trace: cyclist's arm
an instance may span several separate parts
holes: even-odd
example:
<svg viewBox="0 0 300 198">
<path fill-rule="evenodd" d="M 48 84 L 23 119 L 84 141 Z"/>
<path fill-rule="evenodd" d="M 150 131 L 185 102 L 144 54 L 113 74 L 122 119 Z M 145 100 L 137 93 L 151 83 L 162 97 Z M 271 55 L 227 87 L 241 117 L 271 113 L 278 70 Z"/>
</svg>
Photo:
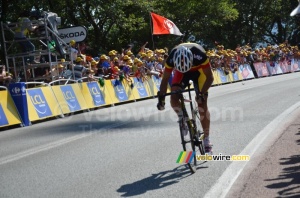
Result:
<svg viewBox="0 0 300 198">
<path fill-rule="evenodd" d="M 160 86 L 160 94 L 162 95 L 166 93 L 169 79 L 172 73 L 172 70 L 166 69 L 163 74 L 163 75 Z"/>
<path fill-rule="evenodd" d="M 211 66 L 206 66 L 208 67 L 204 67 L 202 70 L 206 77 L 206 79 L 201 90 L 202 93 L 206 93 L 212 84 L 214 80 L 213 74 L 211 68 Z"/>
</svg>

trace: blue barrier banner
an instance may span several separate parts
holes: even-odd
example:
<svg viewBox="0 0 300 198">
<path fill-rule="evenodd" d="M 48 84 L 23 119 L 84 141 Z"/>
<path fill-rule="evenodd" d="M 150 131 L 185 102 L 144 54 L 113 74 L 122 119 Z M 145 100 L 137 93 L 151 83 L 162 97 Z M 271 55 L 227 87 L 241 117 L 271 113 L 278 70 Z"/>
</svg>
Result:
<svg viewBox="0 0 300 198">
<path fill-rule="evenodd" d="M 9 85 L 9 90 L 16 107 L 22 120 L 23 124 L 23 125 L 27 126 L 31 125 L 31 123 L 29 119 L 28 108 L 26 92 L 25 83 L 23 82 L 19 82 L 21 83 L 13 83 Z"/>
<path fill-rule="evenodd" d="M 105 103 L 105 102 L 102 91 L 100 89 L 97 82 L 89 82 L 91 83 L 87 83 L 87 85 L 89 89 L 91 95 L 93 99 L 94 105 L 97 106 L 104 105 Z"/>
<path fill-rule="evenodd" d="M 117 97 L 119 101 L 124 101 L 128 100 L 128 97 L 125 90 L 123 85 L 120 81 L 116 80 L 111 80 L 112 84 L 113 85 L 116 96 Z"/>
<path fill-rule="evenodd" d="M 28 89 L 27 92 L 30 98 L 30 100 L 34 106 L 34 108 L 39 117 L 39 118 L 43 118 L 47 117 L 52 116 L 52 113 L 47 102 L 43 93 L 41 89 L 39 88 L 35 89 Z"/>
<path fill-rule="evenodd" d="M 77 99 L 73 89 L 72 86 L 68 85 L 64 86 L 62 86 L 60 87 L 64 97 L 68 104 L 68 105 L 70 112 L 78 111 L 81 110 L 80 104 L 79 103 Z"/>
<path fill-rule="evenodd" d="M 0 105 L 0 126 L 4 126 L 9 124 L 3 109 L 1 103 Z"/>
<path fill-rule="evenodd" d="M 136 87 L 139 94 L 140 98 L 147 97 L 148 97 L 148 94 L 144 85 L 143 82 L 140 81 L 136 78 L 132 78 L 134 79 L 134 83 Z"/>
</svg>

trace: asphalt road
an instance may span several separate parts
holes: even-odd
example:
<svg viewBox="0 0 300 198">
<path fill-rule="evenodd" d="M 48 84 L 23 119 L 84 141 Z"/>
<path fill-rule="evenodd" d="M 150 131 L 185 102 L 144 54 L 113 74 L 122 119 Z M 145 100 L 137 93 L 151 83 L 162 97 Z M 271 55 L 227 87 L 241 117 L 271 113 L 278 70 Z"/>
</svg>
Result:
<svg viewBox="0 0 300 198">
<path fill-rule="evenodd" d="M 224 196 L 248 162 L 212 161 L 200 164 L 196 173 L 191 175 L 188 168 L 183 164 L 175 163 L 182 149 L 175 115 L 168 104 L 165 111 L 156 111 L 156 98 L 97 110 L 78 114 L 68 117 L 35 124 L 29 127 L 12 129 L 0 132 L 0 197 L 81 197 L 203 197 Z M 245 154 L 254 155 L 258 149 L 248 149 L 253 139 L 258 139 L 265 128 L 275 121 L 280 121 L 279 116 L 284 117 L 283 113 L 288 109 L 295 106 L 300 100 L 300 72 L 290 74 L 275 76 L 218 86 L 211 88 L 209 98 L 209 105 L 211 112 L 211 140 L 214 145 L 213 149 L 215 155 L 232 155 Z M 255 141 L 261 145 L 265 141 Z M 219 184 L 222 188 L 216 188 Z"/>
</svg>

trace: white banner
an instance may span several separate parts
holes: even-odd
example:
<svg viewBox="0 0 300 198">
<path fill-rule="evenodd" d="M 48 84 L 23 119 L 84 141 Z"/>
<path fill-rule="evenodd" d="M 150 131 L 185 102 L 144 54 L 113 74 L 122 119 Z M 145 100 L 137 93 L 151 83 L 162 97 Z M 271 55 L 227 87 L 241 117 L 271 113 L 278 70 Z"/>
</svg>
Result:
<svg viewBox="0 0 300 198">
<path fill-rule="evenodd" d="M 58 29 L 59 35 L 62 40 L 66 43 L 68 43 L 72 40 L 75 40 L 76 42 L 80 42 L 85 40 L 87 36 L 87 31 L 85 27 L 81 26 L 75 26 L 77 27 L 72 27 L 68 28 Z"/>
</svg>

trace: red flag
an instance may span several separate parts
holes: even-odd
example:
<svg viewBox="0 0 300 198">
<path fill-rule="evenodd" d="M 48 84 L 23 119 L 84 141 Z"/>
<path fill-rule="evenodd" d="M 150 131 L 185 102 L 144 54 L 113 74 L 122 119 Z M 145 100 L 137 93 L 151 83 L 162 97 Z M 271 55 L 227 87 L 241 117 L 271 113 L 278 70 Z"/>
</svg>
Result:
<svg viewBox="0 0 300 198">
<path fill-rule="evenodd" d="M 170 34 L 179 35 L 179 36 L 183 35 L 174 23 L 170 20 L 164 17 L 151 12 L 151 16 L 153 25 L 153 35 L 166 34 Z"/>
</svg>

